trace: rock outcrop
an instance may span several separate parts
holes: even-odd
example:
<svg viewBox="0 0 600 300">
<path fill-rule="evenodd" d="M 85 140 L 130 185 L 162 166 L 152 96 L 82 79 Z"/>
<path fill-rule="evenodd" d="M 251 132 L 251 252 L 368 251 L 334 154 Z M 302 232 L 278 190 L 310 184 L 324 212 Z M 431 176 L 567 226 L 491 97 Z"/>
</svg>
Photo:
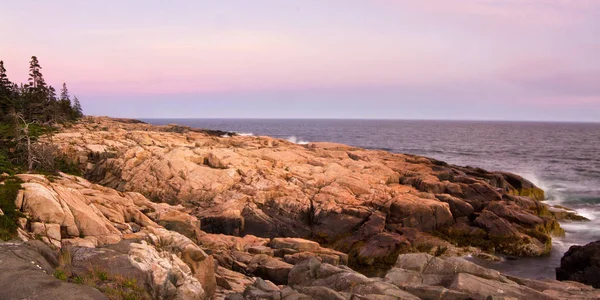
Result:
<svg viewBox="0 0 600 300">
<path fill-rule="evenodd" d="M 40 243 L 38 244 L 34 242 L 28 243 L 18 242 L 4 243 L 0 243 L 0 299 L 12 300 L 23 299 L 40 300 L 53 299 L 76 300 L 109 300 L 106 296 L 96 289 L 92 288 L 88 286 L 65 282 L 50 276 L 54 271 L 54 264 L 57 263 L 57 259 L 46 245 Z"/>
<path fill-rule="evenodd" d="M 12 299 L 13 276 L 32 276 L 33 285 L 15 290 L 34 299 L 41 288 L 52 286 L 39 294 L 47 298 L 69 288 L 81 299 L 383 299 L 505 299 L 518 298 L 547 299 L 598 299 L 598 292 L 591 287 L 574 282 L 538 281 L 506 276 L 453 256 L 484 251 L 535 256 L 549 251 L 550 236 L 563 233 L 556 219 L 577 219 L 573 213 L 561 208 L 551 208 L 540 202 L 541 191 L 524 179 L 515 175 L 447 165 L 427 158 L 361 149 L 331 143 L 315 143 L 304 146 L 266 137 L 239 137 L 229 133 L 200 131 L 178 126 L 153 126 L 137 122 L 104 118 L 86 118 L 84 122 L 63 130 L 52 138 L 65 153 L 87 170 L 87 179 L 60 173 L 55 175 L 18 174 L 21 189 L 16 198 L 20 242 L 0 244 L 2 256 L 0 283 L 0 298 Z"/>
<path fill-rule="evenodd" d="M 580 282 L 600 289 L 600 241 L 596 241 L 583 246 L 571 246 L 569 250 L 564 254 L 561 260 L 561 265 L 556 270 L 556 279 L 561 280 L 568 280 Z"/>
<path fill-rule="evenodd" d="M 561 282 L 553 280 L 542 281 L 517 278 L 504 275 L 496 271 L 486 269 L 463 259 L 454 257 L 445 259 L 421 253 L 400 255 L 397 262 L 384 278 L 369 278 L 343 266 L 334 266 L 311 259 L 295 266 L 290 272 L 287 286 L 278 286 L 268 281 L 258 280 L 242 293 L 229 295 L 227 299 L 233 300 L 238 299 L 372 299 L 453 299 L 457 300 L 516 299 L 546 300 L 569 299 L 598 299 L 600 292 L 589 286 L 573 282 Z"/>
<path fill-rule="evenodd" d="M 196 218 L 184 212 L 184 208 L 151 202 L 139 193 L 123 193 L 91 183 L 81 178 L 64 174 L 53 176 L 23 174 L 18 176 L 23 182 L 21 191 L 16 200 L 16 206 L 25 216 L 19 220 L 21 239 L 40 240 L 66 254 L 69 260 L 63 262 L 68 277 L 79 278 L 98 272 L 123 276 L 134 279 L 155 299 L 203 299 L 214 294 L 216 289 L 215 260 L 196 244 L 198 236 L 205 234 L 199 229 L 200 223 Z M 159 223 L 172 227 L 190 235 L 191 239 L 177 232 L 165 229 Z"/>
<path fill-rule="evenodd" d="M 106 118 L 90 117 L 52 136 L 52 141 L 75 163 L 79 164 L 86 172 L 86 177 L 93 182 L 125 192 L 138 192 L 155 202 L 181 204 L 202 222 L 202 231 L 210 233 L 243 236 L 248 234 L 266 238 L 283 237 L 298 237 L 312 240 L 349 254 L 349 265 L 366 270 L 391 266 L 398 254 L 410 251 L 448 252 L 456 254 L 463 250 L 455 247 L 473 246 L 489 251 L 521 256 L 538 256 L 550 252 L 552 235 L 564 234 L 556 219 L 575 215 L 571 212 L 552 210 L 542 202 L 545 193 L 527 180 L 514 174 L 487 171 L 476 168 L 454 166 L 428 158 L 364 149 L 333 143 L 313 143 L 302 145 L 267 137 L 224 135 L 174 125 L 156 126 Z M 96 233 L 109 238 L 112 228 Z M 172 222 L 167 228 L 187 225 Z M 47 232 L 55 229 L 39 228 Z"/>
</svg>

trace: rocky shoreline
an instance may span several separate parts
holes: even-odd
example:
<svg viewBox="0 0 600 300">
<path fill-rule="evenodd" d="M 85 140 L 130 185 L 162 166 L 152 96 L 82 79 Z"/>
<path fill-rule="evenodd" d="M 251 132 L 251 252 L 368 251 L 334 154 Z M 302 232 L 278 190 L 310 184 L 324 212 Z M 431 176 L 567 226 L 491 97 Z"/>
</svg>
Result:
<svg viewBox="0 0 600 300">
<path fill-rule="evenodd" d="M 458 258 L 467 254 L 493 259 L 498 254 L 521 256 L 539 256 L 550 252 L 552 236 L 564 235 L 558 220 L 580 220 L 584 219 L 568 209 L 543 204 L 544 192 L 525 179 L 513 174 L 450 165 L 428 158 L 358 148 L 332 143 L 314 143 L 299 145 L 269 137 L 239 136 L 217 131 L 203 131 L 175 125 L 155 126 L 134 121 L 101 117 L 86 117 L 82 121 L 45 138 L 83 170 L 85 178 L 63 174 L 58 176 L 21 174 L 16 176 L 22 184 L 15 204 L 24 217 L 19 219 L 19 238 L 24 241 L 0 245 L 39 254 L 49 268 L 38 268 L 66 282 L 94 287 L 80 294 L 98 300 L 95 287 L 112 299 L 486 299 L 490 296 L 541 299 L 599 299 L 600 292 L 588 286 L 572 282 L 538 281 L 506 276 Z M 18 262 L 22 258 L 17 255 L 5 260 Z M 0 285 L 6 286 L 8 278 L 0 278 Z M 65 283 L 55 288 L 69 289 Z"/>
</svg>

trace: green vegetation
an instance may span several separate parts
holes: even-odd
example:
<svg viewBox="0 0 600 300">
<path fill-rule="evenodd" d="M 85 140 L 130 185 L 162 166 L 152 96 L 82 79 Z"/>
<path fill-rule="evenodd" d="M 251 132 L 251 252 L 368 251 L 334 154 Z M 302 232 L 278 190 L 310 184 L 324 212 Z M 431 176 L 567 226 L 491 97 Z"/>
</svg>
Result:
<svg viewBox="0 0 600 300">
<path fill-rule="evenodd" d="M 56 147 L 36 143 L 40 136 L 54 133 L 56 124 L 64 124 L 77 120 L 83 116 L 81 105 L 77 97 L 71 97 L 66 84 L 63 83 L 60 96 L 56 96 L 56 91 L 54 87 L 47 85 L 41 72 L 42 68 L 36 56 L 32 56 L 29 68 L 29 78 L 27 84 L 17 84 L 9 81 L 3 61 L 0 61 L 0 173 L 11 173 L 26 171 L 31 172 L 35 170 L 46 172 L 55 172 L 63 164 L 55 160 L 60 159 Z"/>
<path fill-rule="evenodd" d="M 0 208 L 3 213 L 0 217 L 0 239 L 5 241 L 16 237 L 17 231 L 17 219 L 23 215 L 20 212 L 16 210 L 15 200 L 21 187 L 21 182 L 18 178 L 14 178 L 10 178 L 5 180 L 3 185 L 0 185 Z"/>
<path fill-rule="evenodd" d="M 49 143 L 36 143 L 42 135 L 50 135 L 55 132 L 57 125 L 75 121 L 83 116 L 81 106 L 77 97 L 71 97 L 65 83 L 58 97 L 55 89 L 51 86 L 47 85 L 41 72 L 41 67 L 37 58 L 33 56 L 30 62 L 28 83 L 24 84 L 16 84 L 9 80 L 3 61 L 0 60 L 0 176 L 5 173 L 9 175 L 8 179 L 0 177 L 0 202 L 0 208 L 3 212 L 0 216 L 0 239 L 7 240 L 14 238 L 17 232 L 17 219 L 23 215 L 16 209 L 14 202 L 21 187 L 20 179 L 11 176 L 24 172 L 36 172 L 48 174 L 53 174 L 60 171 L 76 174 L 81 172 L 61 154 L 56 146 Z M 61 278 L 62 274 L 54 274 Z"/>
<path fill-rule="evenodd" d="M 54 277 L 60 280 L 65 281 L 68 279 L 67 275 L 61 270 L 56 270 L 54 273 Z"/>
<path fill-rule="evenodd" d="M 9 160 L 5 154 L 0 149 L 0 174 L 5 173 L 10 174 L 8 175 L 13 175 L 14 168 Z"/>
</svg>

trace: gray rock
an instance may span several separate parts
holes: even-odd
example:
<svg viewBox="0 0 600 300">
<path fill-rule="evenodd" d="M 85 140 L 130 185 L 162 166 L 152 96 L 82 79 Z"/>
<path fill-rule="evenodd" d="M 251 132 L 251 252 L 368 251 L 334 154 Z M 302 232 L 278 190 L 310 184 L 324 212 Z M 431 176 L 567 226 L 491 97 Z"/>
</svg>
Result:
<svg viewBox="0 0 600 300">
<path fill-rule="evenodd" d="M 74 247 L 69 250 L 63 249 L 63 251 L 70 251 L 72 260 L 72 271 L 74 275 L 84 277 L 94 271 L 103 271 L 109 274 L 118 274 L 127 278 L 134 278 L 139 282 L 146 282 L 147 274 L 137 268 L 130 262 L 128 254 L 107 248 L 98 248 Z M 118 249 L 115 245 L 115 249 Z"/>
<path fill-rule="evenodd" d="M 508 284 L 488 279 L 481 278 L 470 274 L 461 273 L 461 274 L 456 275 L 454 280 L 448 287 L 448 288 L 466 293 L 477 300 L 486 300 L 489 296 L 515 297 L 519 299 L 538 300 L 544 300 L 557 299 L 542 293 L 541 293 L 530 288 L 523 286 Z"/>
<path fill-rule="evenodd" d="M 376 296 L 382 299 L 390 298 L 391 299 L 411 299 L 418 300 L 419 298 L 407 292 L 388 282 L 385 282 L 379 278 L 369 278 L 348 268 L 334 266 L 320 262 L 316 259 L 310 259 L 295 266 L 289 274 L 289 284 L 295 289 L 312 296 L 317 299 L 316 294 L 325 294 L 335 292 L 334 295 L 340 299 L 345 298 L 344 293 L 351 295 L 351 297 L 362 297 L 367 296 L 372 298 Z M 314 288 L 318 287 L 321 289 L 313 289 L 305 290 L 306 287 Z"/>
<path fill-rule="evenodd" d="M 461 292 L 450 290 L 440 286 L 418 285 L 409 285 L 402 288 L 412 294 L 424 300 L 467 300 L 472 298 L 468 294 Z"/>
<path fill-rule="evenodd" d="M 299 287 L 297 290 L 302 293 L 312 297 L 312 298 L 317 299 L 343 300 L 348 300 L 343 296 L 337 292 L 329 288 L 321 286 L 316 286 L 314 287 Z"/>
<path fill-rule="evenodd" d="M 35 247 L 22 243 L 0 243 L 0 299 L 7 300 L 19 300 L 23 299 L 36 300 L 56 299 L 67 300 L 104 300 L 109 299 L 99 291 L 86 285 L 79 285 L 65 282 L 57 279 L 50 275 L 47 269 L 50 265 L 42 255 L 37 251 Z"/>
</svg>

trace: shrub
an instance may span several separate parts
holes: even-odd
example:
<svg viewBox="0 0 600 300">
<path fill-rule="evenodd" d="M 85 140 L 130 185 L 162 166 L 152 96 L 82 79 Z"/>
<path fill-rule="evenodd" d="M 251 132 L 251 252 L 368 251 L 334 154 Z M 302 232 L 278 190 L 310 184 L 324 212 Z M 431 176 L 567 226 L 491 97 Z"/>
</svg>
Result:
<svg viewBox="0 0 600 300">
<path fill-rule="evenodd" d="M 0 152 L 0 174 L 5 173 L 12 175 L 14 174 L 14 167 L 6 155 L 6 154 L 1 151 Z"/>
<path fill-rule="evenodd" d="M 17 218 L 24 216 L 20 212 L 16 210 L 15 200 L 21 187 L 21 180 L 15 177 L 11 177 L 5 181 L 3 185 L 0 185 L 0 208 L 3 212 L 3 215 L 0 215 L 0 239 L 5 241 L 16 237 L 17 231 Z"/>
</svg>

